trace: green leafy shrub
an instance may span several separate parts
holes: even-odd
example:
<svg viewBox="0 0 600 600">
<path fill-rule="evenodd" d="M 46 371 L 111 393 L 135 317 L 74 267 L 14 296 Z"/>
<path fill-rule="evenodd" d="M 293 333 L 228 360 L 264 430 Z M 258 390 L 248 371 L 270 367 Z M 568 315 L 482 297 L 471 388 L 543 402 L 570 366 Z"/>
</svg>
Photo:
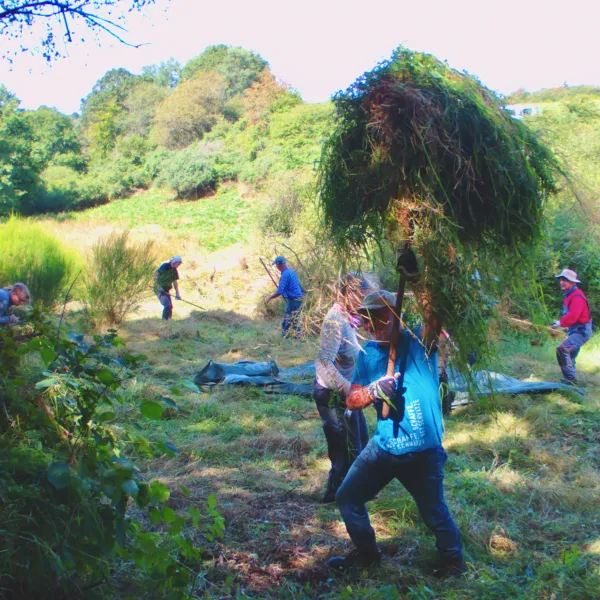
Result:
<svg viewBox="0 0 600 600">
<path fill-rule="evenodd" d="M 0 265 L 0 285 L 4 286 L 20 281 L 26 283 L 30 289 L 34 303 L 47 309 L 55 308 L 63 299 L 66 288 L 74 275 L 77 265 L 77 261 L 74 254 L 65 249 L 58 239 L 45 231 L 41 226 L 33 222 L 12 216 L 6 223 L 0 225 L 0 254 L 2 258 Z"/>
<path fill-rule="evenodd" d="M 156 261 L 153 242 L 137 243 L 129 241 L 128 232 L 115 233 L 98 241 L 93 247 L 84 282 L 84 300 L 87 312 L 93 324 L 120 324 L 143 298 L 149 295 L 152 287 L 152 279 Z"/>
<path fill-rule="evenodd" d="M 223 535 L 224 521 L 216 510 L 216 499 L 211 495 L 204 510 L 193 507 L 186 516 L 165 505 L 171 490 L 159 481 L 144 481 L 107 424 L 116 417 L 113 408 L 124 380 L 130 379 L 141 355 L 123 354 L 118 360 L 105 354 L 112 347 L 124 346 L 114 331 L 87 342 L 81 335 L 71 335 L 57 339 L 56 330 L 40 312 L 34 312 L 27 324 L 30 333 L 23 334 L 12 329 L 0 330 L 0 388 L 3 410 L 0 416 L 0 520 L 3 529 L 0 545 L 0 588 L 4 598 L 49 600 L 59 598 L 106 597 L 117 562 L 128 561 L 127 570 L 132 576 L 131 584 L 142 587 L 140 596 L 158 592 L 158 597 L 192 598 L 201 553 L 194 543 L 202 519 L 206 541 Z M 159 420 L 163 414 L 160 404 L 142 400 L 139 406 L 140 415 Z M 20 356 L 38 353 L 42 361 L 28 362 L 31 367 L 24 369 L 19 364 Z M 158 444 L 162 452 L 172 455 L 179 451 L 171 444 Z M 182 530 L 189 520 L 193 526 L 194 540 Z M 144 511 L 153 531 L 139 521 L 139 512 Z M 132 515 L 129 506 L 137 507 Z"/>
<path fill-rule="evenodd" d="M 199 145 L 192 145 L 186 149 L 172 153 L 164 162 L 156 181 L 158 185 L 175 191 L 178 198 L 198 198 L 215 188 L 217 181 L 214 157 L 210 154 L 205 153 Z"/>
<path fill-rule="evenodd" d="M 299 218 L 303 210 L 311 198 L 311 192 L 314 188 L 314 183 L 310 175 L 300 172 L 287 172 L 278 174 L 269 178 L 264 187 L 268 195 L 269 201 L 264 204 L 258 220 L 259 228 L 263 235 L 269 237 L 282 236 L 286 238 L 293 234 L 299 225 Z"/>
<path fill-rule="evenodd" d="M 42 174 L 42 178 L 44 186 L 43 190 L 37 196 L 34 201 L 35 212 L 59 211 L 66 210 L 75 205 L 82 199 L 81 174 L 69 166 L 49 166 Z"/>
</svg>

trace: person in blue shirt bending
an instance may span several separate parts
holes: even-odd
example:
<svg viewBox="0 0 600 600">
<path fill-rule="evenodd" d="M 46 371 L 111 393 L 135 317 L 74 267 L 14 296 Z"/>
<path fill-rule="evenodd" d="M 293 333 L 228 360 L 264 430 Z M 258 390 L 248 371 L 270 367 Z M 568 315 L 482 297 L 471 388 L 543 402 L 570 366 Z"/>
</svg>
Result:
<svg viewBox="0 0 600 600">
<path fill-rule="evenodd" d="M 346 406 L 353 411 L 373 404 L 377 412 L 377 426 L 374 436 L 352 465 L 336 495 L 336 501 L 355 548 L 348 555 L 331 557 L 329 567 L 342 570 L 379 564 L 381 556 L 365 505 L 395 477 L 414 498 L 423 521 L 434 534 L 441 561 L 434 573 L 440 576 L 462 574 L 466 571 L 459 532 L 444 500 L 443 469 L 448 456 L 442 446 L 443 429 L 437 365 L 437 339 L 441 330 L 433 317 L 421 329 L 401 331 L 394 376 L 386 376 L 394 319 L 395 295 L 384 290 L 368 294 L 359 310 L 365 318 L 365 325 L 375 339 L 367 343 L 357 359 L 351 388 L 346 398 Z M 385 419 L 381 411 L 385 400 L 391 408 Z"/>
<path fill-rule="evenodd" d="M 9 288 L 0 289 L 0 325 L 13 325 L 19 322 L 19 318 L 13 314 L 7 314 L 11 307 L 30 303 L 30 293 L 28 287 L 23 283 L 15 283 L 14 285 L 7 287 Z"/>
<path fill-rule="evenodd" d="M 299 320 L 300 309 L 304 298 L 304 291 L 300 283 L 297 275 L 295 271 L 287 266 L 286 259 L 282 256 L 277 256 L 272 264 L 280 271 L 281 275 L 277 290 L 264 301 L 267 303 L 280 296 L 286 300 L 286 309 L 282 324 L 282 337 L 300 337 L 301 334 Z"/>
</svg>

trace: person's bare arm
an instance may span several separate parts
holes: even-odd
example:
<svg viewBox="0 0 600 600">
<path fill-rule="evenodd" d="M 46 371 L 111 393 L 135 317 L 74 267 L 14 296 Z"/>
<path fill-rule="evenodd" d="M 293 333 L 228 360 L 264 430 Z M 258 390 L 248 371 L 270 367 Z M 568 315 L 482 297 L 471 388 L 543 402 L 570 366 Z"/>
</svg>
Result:
<svg viewBox="0 0 600 600">
<path fill-rule="evenodd" d="M 180 299 L 180 296 L 178 284 L 177 280 L 175 280 L 174 283 L 174 287 L 176 294 L 176 298 L 179 299 Z"/>
<path fill-rule="evenodd" d="M 269 296 L 265 301 L 265 303 L 267 303 L 276 298 L 280 296 L 281 295 L 277 292 L 275 292 Z"/>
<path fill-rule="evenodd" d="M 353 410 L 361 409 L 370 405 L 375 400 L 369 394 L 368 387 L 357 384 L 352 384 L 346 398 L 346 405 L 348 409 Z"/>
<path fill-rule="evenodd" d="M 361 409 L 367 406 L 376 400 L 389 402 L 394 393 L 396 386 L 396 380 L 400 377 L 400 373 L 396 373 L 392 376 L 385 375 L 374 381 L 367 386 L 362 386 L 358 384 L 352 384 L 350 391 L 346 399 L 346 407 L 352 410 Z"/>
</svg>

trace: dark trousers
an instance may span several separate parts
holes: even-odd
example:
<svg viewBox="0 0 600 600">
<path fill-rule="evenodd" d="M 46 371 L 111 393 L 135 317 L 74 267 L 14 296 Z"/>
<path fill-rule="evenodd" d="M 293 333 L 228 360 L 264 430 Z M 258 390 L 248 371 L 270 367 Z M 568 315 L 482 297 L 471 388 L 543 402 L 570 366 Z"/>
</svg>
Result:
<svg viewBox="0 0 600 600">
<path fill-rule="evenodd" d="M 462 556 L 462 546 L 457 527 L 445 503 L 443 485 L 443 469 L 448 456 L 443 447 L 397 456 L 383 450 L 372 439 L 366 448 L 355 461 L 337 493 L 336 500 L 351 539 L 360 552 L 373 553 L 376 548 L 375 534 L 371 525 L 365 504 L 376 496 L 379 491 L 395 478 L 406 488 L 415 501 L 423 521 L 436 537 L 436 545 L 441 556 L 445 558 L 456 558 Z"/>
<path fill-rule="evenodd" d="M 592 322 L 582 325 L 576 325 L 568 329 L 568 338 L 557 347 L 556 352 L 557 360 L 562 372 L 564 378 L 569 381 L 576 382 L 576 359 L 582 346 L 592 337 Z"/>
<path fill-rule="evenodd" d="M 163 292 L 158 292 L 157 295 L 159 301 L 163 307 L 162 320 L 169 320 L 172 316 L 172 310 L 173 308 L 171 296 L 167 293 Z"/>
<path fill-rule="evenodd" d="M 302 303 L 302 299 L 290 299 L 292 298 L 286 300 L 286 309 L 282 323 L 282 337 L 299 337 L 301 332 L 299 322 L 300 311 Z"/>
<path fill-rule="evenodd" d="M 323 387 L 315 380 L 314 385 L 314 396 L 327 443 L 328 454 L 331 464 L 328 483 L 329 488 L 334 491 L 338 489 L 355 459 L 367 445 L 369 437 L 367 424 L 362 410 L 346 411 L 345 403 L 339 394 Z"/>
</svg>

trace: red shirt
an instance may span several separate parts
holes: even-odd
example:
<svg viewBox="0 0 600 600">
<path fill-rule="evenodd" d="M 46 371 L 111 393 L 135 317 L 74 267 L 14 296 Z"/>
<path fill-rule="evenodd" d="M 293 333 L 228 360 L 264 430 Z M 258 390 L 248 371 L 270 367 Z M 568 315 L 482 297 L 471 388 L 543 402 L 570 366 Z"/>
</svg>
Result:
<svg viewBox="0 0 600 600">
<path fill-rule="evenodd" d="M 565 295 L 563 304 L 565 314 L 559 319 L 561 327 L 567 328 L 579 324 L 587 324 L 590 320 L 590 313 L 585 294 L 578 288 L 575 288 L 571 293 Z"/>
</svg>

